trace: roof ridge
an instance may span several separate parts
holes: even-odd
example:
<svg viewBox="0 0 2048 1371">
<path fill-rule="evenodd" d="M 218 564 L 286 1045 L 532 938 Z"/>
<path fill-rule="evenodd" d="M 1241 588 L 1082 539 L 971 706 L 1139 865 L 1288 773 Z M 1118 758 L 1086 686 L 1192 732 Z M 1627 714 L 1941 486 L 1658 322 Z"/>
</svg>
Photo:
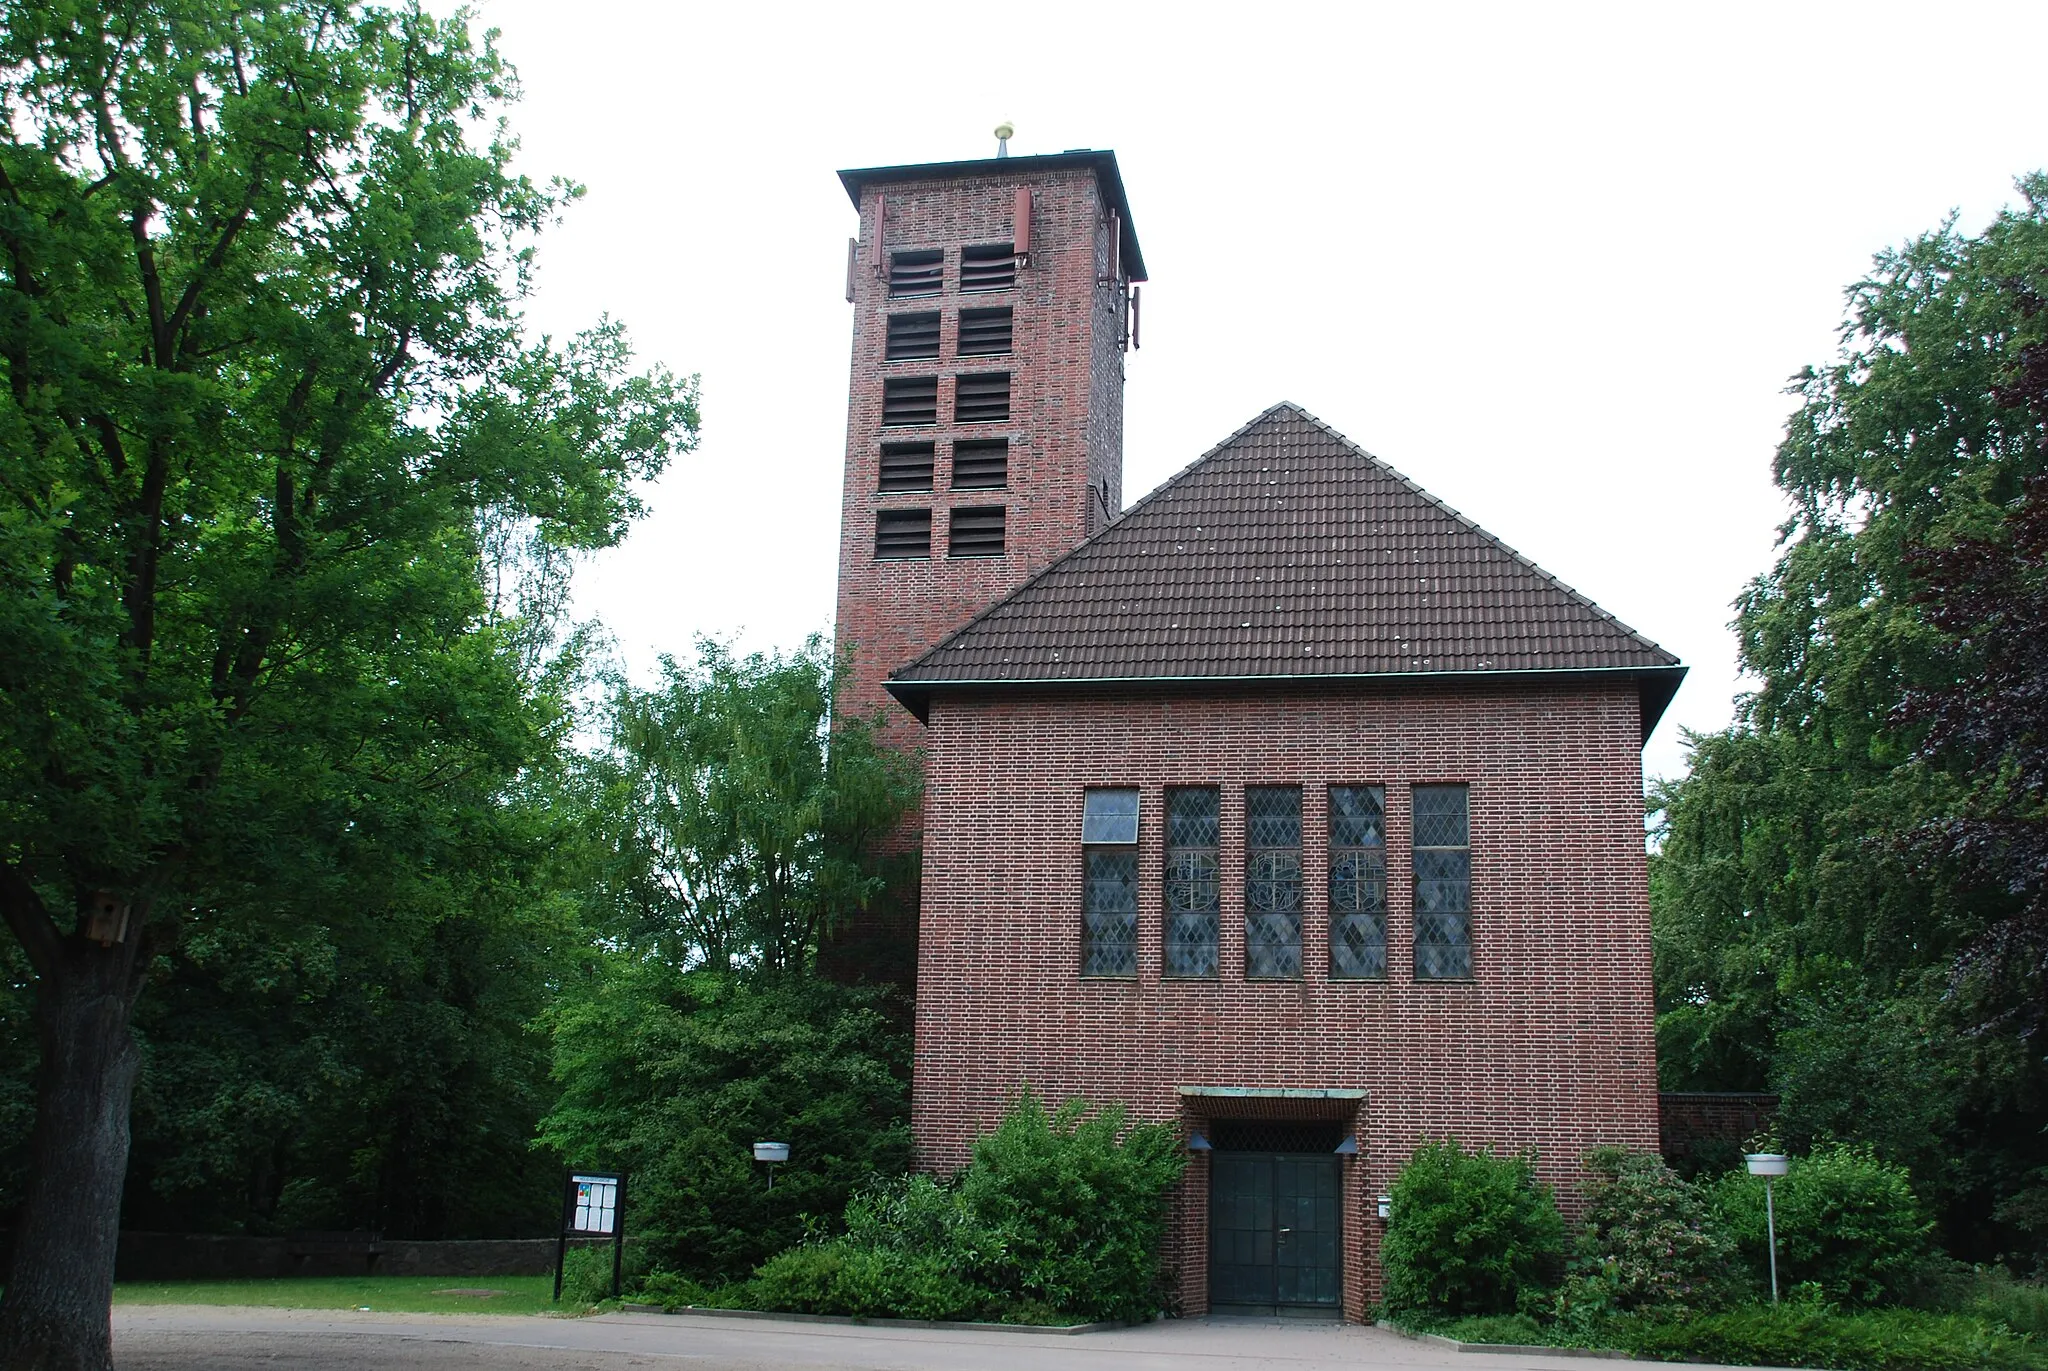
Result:
<svg viewBox="0 0 2048 1371">
<path fill-rule="evenodd" d="M 1476 670 L 1501 673 L 1618 670 L 1657 675 L 1685 672 L 1675 656 L 1297 403 L 1283 400 L 1264 409 L 887 677 L 888 690 L 916 711 L 932 684 L 1205 678 L 1223 673 L 1267 678 L 1346 677 Z M 1661 712 L 1677 682 L 1645 692 L 1646 721 Z"/>
<path fill-rule="evenodd" d="M 1659 652 L 1669 651 L 1578 590 L 1443 500 L 1326 422 L 1298 405 L 1286 404 L 1302 418 L 1383 471 L 1412 493 L 1440 510 L 1456 522 L 1503 552 L 1573 600 L 1614 625 L 1644 646 Z"/>
<path fill-rule="evenodd" d="M 1197 468 L 1279 411 L 1292 410 L 1320 424 L 1297 405 L 1283 401 L 1270 406 L 1145 494 L 1075 546 L 1050 562 L 914 658 L 888 674 L 893 677 L 934 656 L 1079 554 L 1182 481 Z"/>
</svg>

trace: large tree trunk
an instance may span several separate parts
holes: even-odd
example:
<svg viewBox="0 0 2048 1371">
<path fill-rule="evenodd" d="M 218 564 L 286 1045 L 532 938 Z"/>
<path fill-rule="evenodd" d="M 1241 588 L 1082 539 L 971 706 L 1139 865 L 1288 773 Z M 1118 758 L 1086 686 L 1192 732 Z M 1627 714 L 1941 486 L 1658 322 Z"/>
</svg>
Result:
<svg viewBox="0 0 2048 1371">
<path fill-rule="evenodd" d="M 122 1193 L 130 1141 L 130 1107 L 140 1059 L 129 1025 L 136 988 L 133 950 L 120 944 L 105 948 L 74 934 L 61 940 L 56 967 L 44 969 L 38 980 L 37 1023 L 42 1055 L 31 1169 L 14 1239 L 12 1265 L 0 1303 L 0 1369 L 7 1371 L 111 1371 L 110 1304 Z"/>
</svg>

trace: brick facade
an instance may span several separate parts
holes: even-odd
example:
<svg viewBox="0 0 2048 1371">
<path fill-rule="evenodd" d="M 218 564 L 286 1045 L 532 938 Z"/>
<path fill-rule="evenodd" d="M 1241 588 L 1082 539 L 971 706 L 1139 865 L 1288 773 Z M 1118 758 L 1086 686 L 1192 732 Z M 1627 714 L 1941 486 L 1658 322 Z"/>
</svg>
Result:
<svg viewBox="0 0 2048 1371">
<path fill-rule="evenodd" d="M 935 165 L 926 178 L 860 186 L 860 232 L 852 282 L 854 323 L 836 624 L 838 646 L 852 654 L 854 674 L 840 705 L 842 713 L 882 715 L 886 741 L 904 749 L 923 745 L 923 728 L 883 691 L 885 678 L 1075 545 L 1121 507 L 1125 279 L 1114 270 L 1113 212 L 1094 168 L 1036 165 L 1022 158 L 963 171 Z M 962 246 L 1013 242 L 1017 190 L 1032 191 L 1031 252 L 1011 291 L 962 292 Z M 1009 438 L 1009 480 L 1004 491 L 952 489 L 949 450 L 955 438 Z M 879 493 L 880 447 L 885 440 L 932 440 L 938 445 L 934 491 Z M 1000 505 L 1006 509 L 1005 551 L 998 557 L 951 558 L 946 537 L 951 508 Z M 955 423 L 953 377 L 980 372 L 1007 372 L 1011 378 L 1011 417 L 1008 423 Z M 878 560 L 874 541 L 878 510 L 931 509 L 933 554 L 927 559 Z M 939 377 L 937 425 L 883 428 L 883 391 L 889 377 Z M 960 357 L 957 348 L 960 310 L 1006 305 L 1013 307 L 1013 348 L 1008 356 Z M 944 291 L 936 296 L 891 299 L 885 270 L 889 252 L 935 248 L 944 252 Z M 938 359 L 891 362 L 884 358 L 888 315 L 935 311 L 942 317 Z M 871 265 L 879 212 L 885 212 L 883 269 Z"/>
<path fill-rule="evenodd" d="M 912 1125 L 921 1166 L 953 1169 L 1026 1083 L 1046 1097 L 1123 1101 L 1138 1118 L 1197 1128 L 1223 1113 L 1341 1120 L 1357 1135 L 1361 1155 L 1345 1163 L 1343 1313 L 1358 1319 L 1378 1292 L 1376 1198 L 1419 1142 L 1448 1135 L 1506 1150 L 1534 1149 L 1540 1174 L 1574 1208 L 1580 1155 L 1598 1143 L 1654 1151 L 1658 1133 L 1640 753 L 1643 715 L 1637 686 L 1629 680 L 1519 678 L 1501 680 L 1320 682 L 1192 691 L 1153 686 L 935 694 L 930 706 Z M 1411 973 L 1410 786 L 1452 780 L 1470 784 L 1474 977 L 1466 982 L 1418 982 Z M 1248 982 L 1243 975 L 1244 786 L 1278 783 L 1302 786 L 1307 907 L 1301 980 Z M 1387 798 L 1388 976 L 1382 982 L 1332 982 L 1327 975 L 1327 792 L 1330 784 L 1384 784 Z M 1162 787 L 1181 783 L 1222 787 L 1222 975 L 1202 982 L 1161 978 Z M 1139 786 L 1139 975 L 1118 981 L 1080 977 L 1080 820 L 1085 786 Z M 1170 1250 L 1183 1314 L 1206 1309 L 1207 1162 L 1197 1153 L 1175 1201 Z M 1182 1095 L 1181 1087 L 1267 1093 Z M 1281 1097 L 1281 1090 L 1339 1092 L 1323 1098 Z"/>
</svg>

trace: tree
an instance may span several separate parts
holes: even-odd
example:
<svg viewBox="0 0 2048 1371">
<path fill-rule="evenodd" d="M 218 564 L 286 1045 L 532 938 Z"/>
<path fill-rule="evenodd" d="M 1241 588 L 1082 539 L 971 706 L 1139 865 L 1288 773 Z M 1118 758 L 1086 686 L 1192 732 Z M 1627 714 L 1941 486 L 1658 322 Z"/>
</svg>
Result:
<svg viewBox="0 0 2048 1371">
<path fill-rule="evenodd" d="M 619 1165 L 633 1172 L 631 1220 L 664 1267 L 699 1278 L 734 1278 L 804 1233 L 805 1215 L 837 1214 L 859 1184 L 906 1167 L 909 1044 L 889 988 L 837 986 L 815 975 L 819 938 L 884 888 L 887 865 L 874 849 L 915 800 L 918 776 L 908 758 L 877 745 L 873 720 L 833 717 L 832 702 L 844 669 L 815 635 L 798 651 L 740 656 L 706 639 L 689 666 L 666 658 L 654 689 L 613 683 L 608 738 L 580 767 L 575 811 L 588 816 L 584 839 L 588 923 L 599 944 L 549 1013 L 561 1097 L 542 1123 L 541 1140 L 583 1165 Z M 791 1143 L 794 1159 L 769 1193 L 751 1164 L 750 1143 L 767 1138 Z"/>
<path fill-rule="evenodd" d="M 0 0 L 0 664 L 0 907 L 34 974 L 40 1062 L 35 1139 L 0 1318 L 0 1363 L 9 1368 L 108 1367 L 108 1299 L 138 1053 L 129 1024 L 138 993 L 168 949 L 227 937 L 250 947 L 323 924 L 338 938 L 375 938 L 378 914 L 424 898 L 472 837 L 490 845 L 508 781 L 560 737 L 560 712 L 522 671 L 519 626 L 492 619 L 479 563 L 486 529 L 507 520 L 566 550 L 614 542 L 640 510 L 631 488 L 695 438 L 695 383 L 632 371 L 622 332 L 609 323 L 564 344 L 526 340 L 517 307 L 531 271 L 531 238 L 578 192 L 511 174 L 512 141 L 487 121 L 515 94 L 511 72 L 466 18 L 304 0 L 178 0 L 112 9 L 71 0 Z"/>
<path fill-rule="evenodd" d="M 844 671 L 816 634 L 794 653 L 739 656 L 712 640 L 699 639 L 694 666 L 663 658 L 659 686 L 647 692 L 616 682 L 611 702 L 609 745 L 591 760 L 599 810 L 612 815 L 610 846 L 622 856 L 620 897 L 640 913 L 644 928 L 667 937 L 678 966 L 792 972 L 808 971 L 821 940 L 839 920 L 866 905 L 887 883 L 873 850 L 914 802 L 919 778 L 907 758 L 876 743 L 873 720 L 848 719 L 831 728 L 831 702 Z"/>
<path fill-rule="evenodd" d="M 1971 537 L 1916 551 L 1911 563 L 1925 585 L 1920 597 L 1929 623 L 1946 635 L 1954 672 L 1947 685 L 1910 690 L 1894 714 L 1899 723 L 1924 730 L 1917 758 L 1969 777 L 1967 798 L 1957 812 L 1924 822 L 1908 836 L 1907 849 L 1976 887 L 2004 895 L 2010 907 L 1966 948 L 1957 971 L 1981 973 L 2006 990 L 2001 997 L 2030 1037 L 2048 1022 L 2048 477 L 2034 477 L 2024 498 L 1995 537 Z M 2048 342 L 2024 349 L 2032 384 L 2022 391 L 2048 439 Z M 2024 305 L 2030 315 L 2041 309 L 2036 297 Z"/>
<path fill-rule="evenodd" d="M 2048 1067 L 2024 1036 L 2022 960 L 1986 956 L 1999 945 L 2016 949 L 2021 888 L 1962 857 L 1991 851 L 1984 824 L 2014 818 L 2020 733 L 1968 732 L 1945 723 L 1989 702 L 1991 672 L 2013 685 L 2029 667 L 2018 638 L 1993 602 L 1988 569 L 2014 555 L 2025 531 L 2008 518 L 2048 465 L 2039 395 L 2048 376 L 2048 176 L 2019 182 L 2020 202 L 1974 237 L 1948 224 L 1876 259 L 1871 275 L 1851 288 L 1839 357 L 1794 378 L 1798 404 L 1777 453 L 1775 476 L 1790 505 L 1777 563 L 1736 601 L 1742 662 L 1755 683 L 1730 730 L 1693 739 L 1689 774 L 1652 794 L 1661 846 L 1651 863 L 1661 1059 L 1667 1088 L 1780 1090 L 1784 1137 L 1798 1146 L 1829 1138 L 1871 1142 L 1886 1161 L 1911 1167 L 1917 1189 L 1938 1208 L 1952 1249 L 1977 1260 L 2041 1249 L 2048 1236 L 1984 1218 L 2048 1187 L 2036 1161 L 2048 1110 Z M 1984 656 L 1991 624 L 2006 657 Z"/>
</svg>

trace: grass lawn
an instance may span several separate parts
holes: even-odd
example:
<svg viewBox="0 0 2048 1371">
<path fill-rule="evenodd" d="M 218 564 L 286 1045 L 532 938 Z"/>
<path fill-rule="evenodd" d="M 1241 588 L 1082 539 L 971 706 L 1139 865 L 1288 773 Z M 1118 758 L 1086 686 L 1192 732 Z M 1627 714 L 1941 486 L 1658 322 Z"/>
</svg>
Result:
<svg viewBox="0 0 2048 1371">
<path fill-rule="evenodd" d="M 550 1276 L 451 1277 L 389 1276 L 288 1278 L 163 1282 L 123 1282 L 115 1286 L 115 1305 L 180 1304 L 231 1305 L 324 1310 L 353 1310 L 366 1307 L 375 1312 L 534 1314 L 549 1311 L 582 1312 L 566 1298 L 560 1306 L 550 1302 L 554 1279 Z"/>
</svg>

